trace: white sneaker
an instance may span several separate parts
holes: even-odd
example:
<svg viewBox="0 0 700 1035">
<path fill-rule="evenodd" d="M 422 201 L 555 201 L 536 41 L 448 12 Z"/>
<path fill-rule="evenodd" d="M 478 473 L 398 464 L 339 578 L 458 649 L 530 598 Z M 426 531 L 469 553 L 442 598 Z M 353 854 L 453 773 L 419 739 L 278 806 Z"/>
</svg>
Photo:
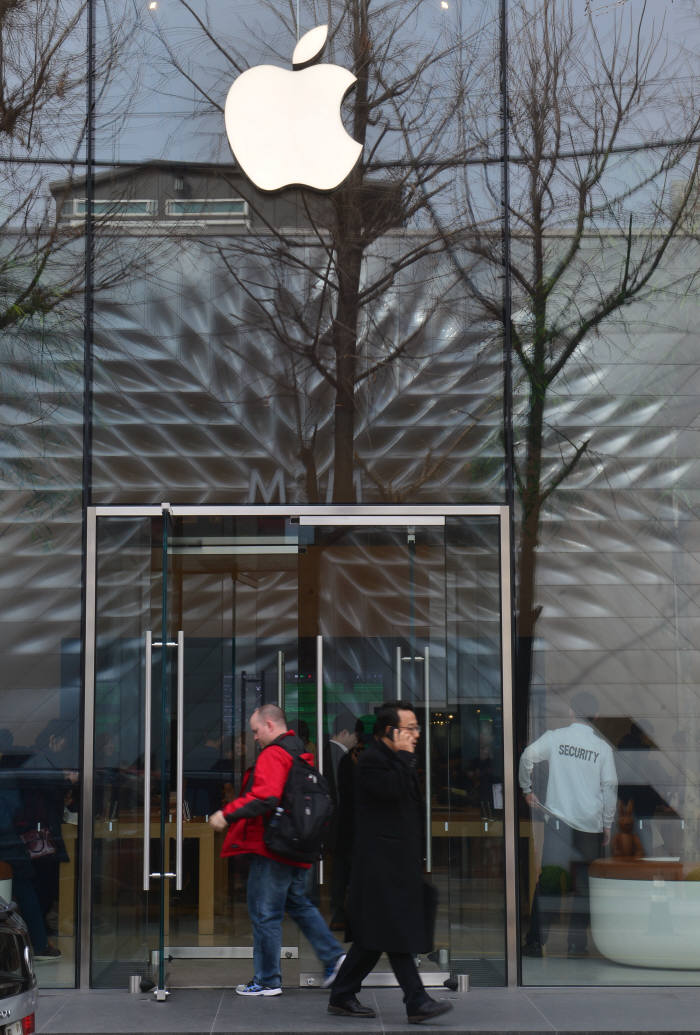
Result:
<svg viewBox="0 0 700 1035">
<path fill-rule="evenodd" d="M 245 996 L 276 996 L 282 994 L 282 987 L 269 987 L 260 985 L 254 981 L 250 981 L 247 985 L 238 985 L 235 990 L 238 995 Z"/>
<path fill-rule="evenodd" d="M 322 988 L 327 988 L 332 985 L 347 955 L 343 953 L 338 958 L 335 963 L 326 968 L 325 975 L 322 984 Z"/>
</svg>

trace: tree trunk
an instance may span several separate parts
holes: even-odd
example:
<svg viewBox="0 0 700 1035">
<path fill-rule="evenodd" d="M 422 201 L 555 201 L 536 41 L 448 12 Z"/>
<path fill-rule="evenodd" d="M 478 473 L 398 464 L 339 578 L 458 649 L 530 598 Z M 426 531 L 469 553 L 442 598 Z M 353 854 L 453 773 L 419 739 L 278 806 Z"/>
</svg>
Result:
<svg viewBox="0 0 700 1035">
<path fill-rule="evenodd" d="M 354 468 L 355 414 L 355 390 L 357 374 L 357 344 L 360 284 L 362 267 L 361 226 L 361 213 L 357 201 L 358 193 L 351 185 L 340 200 L 343 228 L 338 237 L 338 301 L 333 330 L 336 380 L 334 418 L 334 446 L 333 503 L 355 503 Z"/>
<path fill-rule="evenodd" d="M 543 383 L 531 382 L 529 401 L 526 452 L 523 487 L 521 493 L 520 543 L 519 547 L 516 640 L 515 689 L 516 713 L 516 741 L 519 752 L 526 745 L 529 732 L 527 726 L 536 624 L 538 613 L 535 604 L 537 553 L 541 507 L 541 475 L 543 422 L 545 395 Z"/>
</svg>

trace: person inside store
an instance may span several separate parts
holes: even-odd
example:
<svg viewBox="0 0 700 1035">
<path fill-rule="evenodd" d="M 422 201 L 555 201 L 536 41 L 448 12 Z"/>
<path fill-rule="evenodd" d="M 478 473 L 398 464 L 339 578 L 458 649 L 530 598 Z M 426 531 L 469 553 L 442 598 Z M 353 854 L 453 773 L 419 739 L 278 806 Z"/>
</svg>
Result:
<svg viewBox="0 0 700 1035">
<path fill-rule="evenodd" d="M 332 985 L 328 1011 L 333 1015 L 374 1018 L 375 1012 L 357 999 L 362 983 L 379 959 L 385 951 L 403 994 L 409 1024 L 433 1019 L 451 1009 L 449 1001 L 432 999 L 425 990 L 415 962 L 415 954 L 431 952 L 435 906 L 423 876 L 424 813 L 416 768 L 416 748 L 421 731 L 411 704 L 400 701 L 384 702 L 376 713 L 375 736 L 364 749 L 355 768 L 355 802 L 357 826 L 362 832 L 355 842 L 348 900 L 352 945 Z"/>
<path fill-rule="evenodd" d="M 330 855 L 330 906 L 331 912 L 330 929 L 336 931 L 346 930 L 345 899 L 350 872 L 351 852 L 351 834 L 352 824 L 349 806 L 352 796 L 353 767 L 352 752 L 357 743 L 356 721 L 349 711 L 341 710 L 335 718 L 333 725 L 334 731 L 326 746 L 323 769 L 335 807 L 327 844 Z"/>
<path fill-rule="evenodd" d="M 302 741 L 288 726 L 284 711 L 275 704 L 263 704 L 252 713 L 249 722 L 255 742 L 260 750 L 254 765 L 245 775 L 240 795 L 210 816 L 210 823 L 216 830 L 227 831 L 221 851 L 222 857 L 250 855 L 247 889 L 247 905 L 253 929 L 253 952 L 254 974 L 252 980 L 235 988 L 238 995 L 245 996 L 276 996 L 282 993 L 280 964 L 283 916 L 285 912 L 295 921 L 312 946 L 324 968 L 323 987 L 328 987 L 334 979 L 345 955 L 342 946 L 331 933 L 325 921 L 306 893 L 306 876 L 311 864 L 286 858 L 271 851 L 264 841 L 265 822 L 282 799 L 285 784 L 292 765 L 292 753 L 302 754 L 306 761 L 312 761 Z"/>
<path fill-rule="evenodd" d="M 62 834 L 62 824 L 69 815 L 77 822 L 78 802 L 78 773 L 70 744 L 74 723 L 56 717 L 49 722 L 36 738 L 33 755 L 24 763 L 21 776 L 23 799 L 23 823 L 22 836 L 29 846 L 35 882 L 46 927 L 49 933 L 57 933 L 57 922 L 60 864 L 69 860 Z M 40 831 L 44 833 L 43 845 L 37 847 L 34 843 L 33 834 Z"/>
<path fill-rule="evenodd" d="M 232 782 L 232 760 L 225 756 L 222 746 L 221 726 L 217 725 L 197 738 L 196 742 L 185 756 L 183 768 L 184 776 L 184 794 L 186 807 L 191 817 L 207 817 L 222 807 L 224 802 L 226 785 Z"/>
<path fill-rule="evenodd" d="M 0 859 L 9 865 L 11 872 L 11 893 L 27 926 L 34 953 L 35 960 L 49 962 L 60 959 L 62 955 L 59 949 L 49 940 L 29 849 L 21 835 L 25 810 L 21 782 L 22 767 L 32 753 L 16 748 L 12 731 L 3 728 L 0 732 Z"/>
<path fill-rule="evenodd" d="M 568 956 L 583 956 L 587 950 L 587 930 L 590 918 L 588 872 L 590 863 L 601 856 L 610 839 L 610 832 L 616 812 L 618 784 L 613 749 L 593 726 L 599 712 L 597 699 L 590 692 L 579 692 L 572 699 L 569 710 L 571 722 L 567 726 L 547 731 L 522 752 L 519 767 L 519 781 L 525 800 L 531 809 L 544 814 L 545 825 L 541 868 L 532 903 L 529 927 L 522 952 L 526 956 L 541 957 L 555 918 L 559 916 L 563 894 L 567 893 L 570 910 L 567 937 Z M 533 769 L 545 761 L 548 765 L 545 801 L 541 802 L 533 788 Z"/>
</svg>

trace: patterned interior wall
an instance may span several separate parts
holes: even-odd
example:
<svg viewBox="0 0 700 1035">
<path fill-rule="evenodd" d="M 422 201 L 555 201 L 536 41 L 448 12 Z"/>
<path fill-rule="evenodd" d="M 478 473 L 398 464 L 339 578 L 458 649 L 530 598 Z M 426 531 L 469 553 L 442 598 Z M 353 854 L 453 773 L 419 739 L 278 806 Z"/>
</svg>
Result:
<svg viewBox="0 0 700 1035">
<path fill-rule="evenodd" d="M 285 323 L 285 333 L 303 345 L 304 321 L 296 308 L 301 298 L 312 312 L 323 282 L 308 275 L 312 262 L 321 270 L 318 246 L 306 249 L 307 272 L 280 271 L 251 253 L 256 239 L 233 237 L 216 240 L 168 239 L 151 243 L 156 273 L 98 299 L 96 315 L 95 440 L 95 501 L 99 503 L 183 503 L 322 502 L 333 497 L 333 395 L 326 378 L 273 332 L 272 322 Z M 400 356 L 358 382 L 356 393 L 355 485 L 358 502 L 426 502 L 491 501 L 502 494 L 500 339 L 472 314 L 448 258 L 431 257 L 413 266 L 377 300 L 360 331 L 362 363 L 378 363 L 400 338 L 408 344 Z M 383 240 L 366 262 L 367 276 L 376 278 L 406 246 L 399 236 Z"/>
<path fill-rule="evenodd" d="M 630 719 L 640 725 L 656 749 L 617 753 L 620 782 L 650 783 L 667 803 L 684 815 L 683 793 L 696 782 L 700 670 L 697 631 L 699 580 L 696 557 L 698 527 L 697 499 L 700 476 L 698 464 L 699 368 L 696 345 L 698 316 L 697 294 L 687 286 L 699 259 L 696 241 L 679 239 L 656 282 L 658 288 L 589 340 L 569 368 L 548 414 L 548 422 L 571 442 L 590 441 L 582 464 L 549 500 L 538 555 L 537 598 L 542 610 L 536 626 L 537 646 L 530 712 L 530 736 L 562 723 L 572 691 L 593 690 L 600 703 L 602 729 L 615 741 L 628 731 Z M 549 438 L 549 461 L 556 463 L 556 440 Z M 655 849 L 662 849 L 662 834 L 655 833 Z"/>
<path fill-rule="evenodd" d="M 16 747 L 32 744 L 49 719 L 60 713 L 74 720 L 76 736 L 80 691 L 81 537 L 82 427 L 83 420 L 82 339 L 80 311 L 68 306 L 60 319 L 50 314 L 43 320 L 29 321 L 0 335 L 1 434 L 0 467 L 0 552 L 0 611 L 3 631 L 0 640 L 1 726 L 11 729 Z"/>
</svg>

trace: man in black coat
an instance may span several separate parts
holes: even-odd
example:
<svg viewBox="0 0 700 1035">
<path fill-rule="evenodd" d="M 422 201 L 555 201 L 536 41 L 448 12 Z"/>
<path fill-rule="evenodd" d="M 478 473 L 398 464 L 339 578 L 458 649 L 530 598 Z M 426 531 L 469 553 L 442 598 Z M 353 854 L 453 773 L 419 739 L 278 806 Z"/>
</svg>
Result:
<svg viewBox="0 0 700 1035">
<path fill-rule="evenodd" d="M 415 750 L 421 731 L 411 705 L 399 701 L 384 703 L 377 713 L 374 739 L 366 746 L 355 769 L 356 836 L 349 892 L 349 912 L 353 943 L 333 984 L 328 1009 L 331 1014 L 374 1018 L 375 1013 L 356 999 L 363 980 L 375 965 L 385 951 L 403 992 L 409 1022 L 418 1023 L 451 1010 L 450 1002 L 433 1000 L 425 991 L 413 956 L 432 950 L 432 918 L 427 915 L 423 872 L 423 811 L 415 764 Z"/>
</svg>

